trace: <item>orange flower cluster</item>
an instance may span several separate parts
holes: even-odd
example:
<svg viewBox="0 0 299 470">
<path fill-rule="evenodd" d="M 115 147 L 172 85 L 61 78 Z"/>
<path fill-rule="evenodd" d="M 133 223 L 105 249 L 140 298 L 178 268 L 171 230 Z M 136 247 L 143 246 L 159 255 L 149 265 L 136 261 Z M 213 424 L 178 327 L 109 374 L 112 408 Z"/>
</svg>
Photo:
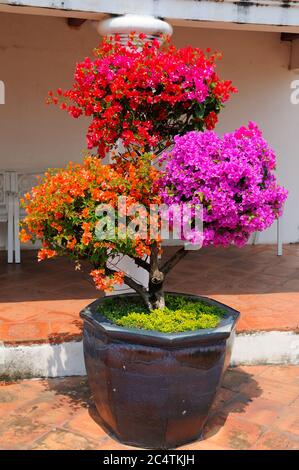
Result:
<svg viewBox="0 0 299 470">
<path fill-rule="evenodd" d="M 121 284 L 122 285 L 124 281 L 124 277 L 125 273 L 120 271 L 115 273 L 112 275 L 107 276 L 104 269 L 96 269 L 91 271 L 91 275 L 95 284 L 97 289 L 102 290 L 106 291 L 104 292 L 109 292 L 113 291 L 113 286 L 117 284 Z"/>
<path fill-rule="evenodd" d="M 146 154 L 137 158 L 115 157 L 111 164 L 105 165 L 95 156 L 87 156 L 81 164 L 70 163 L 66 169 L 48 170 L 40 184 L 32 189 L 31 193 L 26 195 L 23 204 L 27 214 L 23 222 L 20 238 L 24 242 L 40 240 L 43 244 L 43 248 L 39 252 L 38 257 L 39 261 L 59 255 L 68 255 L 77 262 L 85 259 L 98 268 L 92 271 L 92 276 L 95 280 L 97 288 L 110 290 L 113 285 L 123 282 L 123 276 L 119 274 L 112 276 L 105 276 L 105 269 L 107 261 L 112 259 L 120 253 L 136 258 L 141 258 L 145 255 L 150 254 L 150 247 L 153 242 L 150 236 L 131 239 L 128 235 L 119 239 L 117 235 L 121 227 L 121 221 L 118 225 L 117 213 L 119 196 L 126 197 L 126 205 L 127 209 L 140 203 L 147 208 L 152 204 L 160 204 L 157 183 L 159 176 L 159 172 L 152 164 L 152 155 Z M 107 204 L 116 210 L 116 229 L 114 238 L 98 239 L 95 230 L 99 219 L 96 213 L 96 208 L 101 203 Z M 135 218 L 130 215 L 128 209 L 126 221 L 129 222 Z"/>
<path fill-rule="evenodd" d="M 46 248 L 43 248 L 39 250 L 38 255 L 38 260 L 39 262 L 43 260 L 51 258 L 55 256 L 56 256 L 56 252 L 57 251 Z"/>
</svg>

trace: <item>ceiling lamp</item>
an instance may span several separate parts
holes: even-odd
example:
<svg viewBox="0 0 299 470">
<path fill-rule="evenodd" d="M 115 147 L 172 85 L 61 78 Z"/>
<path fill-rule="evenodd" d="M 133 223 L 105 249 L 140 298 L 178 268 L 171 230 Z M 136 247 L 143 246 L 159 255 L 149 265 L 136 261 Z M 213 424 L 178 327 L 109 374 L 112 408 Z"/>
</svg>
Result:
<svg viewBox="0 0 299 470">
<path fill-rule="evenodd" d="M 97 30 L 100 35 L 105 36 L 109 36 L 117 34 L 119 35 L 123 44 L 127 42 L 129 34 L 133 32 L 138 34 L 143 32 L 146 36 L 146 40 L 156 39 L 161 40 L 161 35 L 172 35 L 173 30 L 171 24 L 152 16 L 144 15 L 124 14 L 126 15 L 111 18 L 100 21 L 97 25 Z"/>
</svg>

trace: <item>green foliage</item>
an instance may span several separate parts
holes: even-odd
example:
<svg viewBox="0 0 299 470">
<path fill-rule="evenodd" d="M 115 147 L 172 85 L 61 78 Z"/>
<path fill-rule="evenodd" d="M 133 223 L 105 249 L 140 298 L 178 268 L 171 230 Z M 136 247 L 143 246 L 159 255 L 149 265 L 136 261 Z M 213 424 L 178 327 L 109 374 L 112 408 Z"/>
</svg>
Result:
<svg viewBox="0 0 299 470">
<path fill-rule="evenodd" d="M 208 304 L 203 301 L 177 295 L 166 295 L 166 306 L 163 310 L 159 309 L 148 311 L 140 299 L 129 297 L 107 298 L 99 308 L 100 313 L 115 324 L 128 328 L 135 328 L 170 333 L 188 331 L 192 331 L 216 327 L 225 313 L 223 309 Z"/>
</svg>

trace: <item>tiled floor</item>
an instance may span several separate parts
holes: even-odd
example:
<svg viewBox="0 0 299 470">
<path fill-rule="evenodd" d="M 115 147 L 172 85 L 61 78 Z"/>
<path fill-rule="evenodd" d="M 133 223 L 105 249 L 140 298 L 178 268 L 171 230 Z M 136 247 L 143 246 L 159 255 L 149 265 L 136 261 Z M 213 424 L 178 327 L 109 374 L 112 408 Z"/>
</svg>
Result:
<svg viewBox="0 0 299 470">
<path fill-rule="evenodd" d="M 276 246 L 247 246 L 241 249 L 234 248 L 224 249 L 209 248 L 197 251 L 191 251 L 169 276 L 166 287 L 170 290 L 207 295 L 223 302 L 241 311 L 241 318 L 238 324 L 238 331 L 281 330 L 297 330 L 299 326 L 299 244 L 285 246 L 283 257 L 276 257 Z M 0 340 L 8 344 L 18 343 L 59 342 L 81 337 L 81 323 L 78 316 L 79 310 L 99 295 L 93 286 L 88 275 L 74 270 L 70 261 L 63 259 L 56 259 L 37 264 L 35 252 L 23 252 L 23 260 L 21 265 L 6 265 L 5 253 L 0 253 Z"/>
<path fill-rule="evenodd" d="M 207 449 L 276 449 L 299 450 L 299 366 L 247 366 L 228 370 L 224 383 L 205 429 L 205 439 L 183 447 L 182 449 L 202 450 Z M 72 377 L 73 378 L 38 380 L 25 380 L 13 383 L 0 382 L 0 449 L 101 449 L 105 450 L 130 449 L 109 437 L 98 424 L 98 417 L 92 400 L 86 378 Z"/>
</svg>

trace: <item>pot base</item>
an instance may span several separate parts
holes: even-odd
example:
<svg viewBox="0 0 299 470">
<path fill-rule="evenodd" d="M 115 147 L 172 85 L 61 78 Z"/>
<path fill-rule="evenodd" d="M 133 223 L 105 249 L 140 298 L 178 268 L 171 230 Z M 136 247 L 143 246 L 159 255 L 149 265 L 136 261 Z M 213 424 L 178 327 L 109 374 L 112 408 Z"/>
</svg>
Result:
<svg viewBox="0 0 299 470">
<path fill-rule="evenodd" d="M 126 444 L 145 448 L 168 449 L 202 438 L 202 431 L 216 394 L 221 384 L 221 380 L 230 358 L 234 327 L 238 317 L 238 312 L 218 304 L 227 310 L 228 316 L 216 329 L 174 334 L 167 334 L 136 330 L 128 330 L 99 320 L 98 308 L 104 300 L 100 299 L 91 305 L 88 312 L 84 311 L 82 315 L 84 319 L 84 350 L 87 373 L 99 415 L 105 426 L 118 440 Z M 215 301 L 209 301 L 215 305 Z"/>
</svg>

